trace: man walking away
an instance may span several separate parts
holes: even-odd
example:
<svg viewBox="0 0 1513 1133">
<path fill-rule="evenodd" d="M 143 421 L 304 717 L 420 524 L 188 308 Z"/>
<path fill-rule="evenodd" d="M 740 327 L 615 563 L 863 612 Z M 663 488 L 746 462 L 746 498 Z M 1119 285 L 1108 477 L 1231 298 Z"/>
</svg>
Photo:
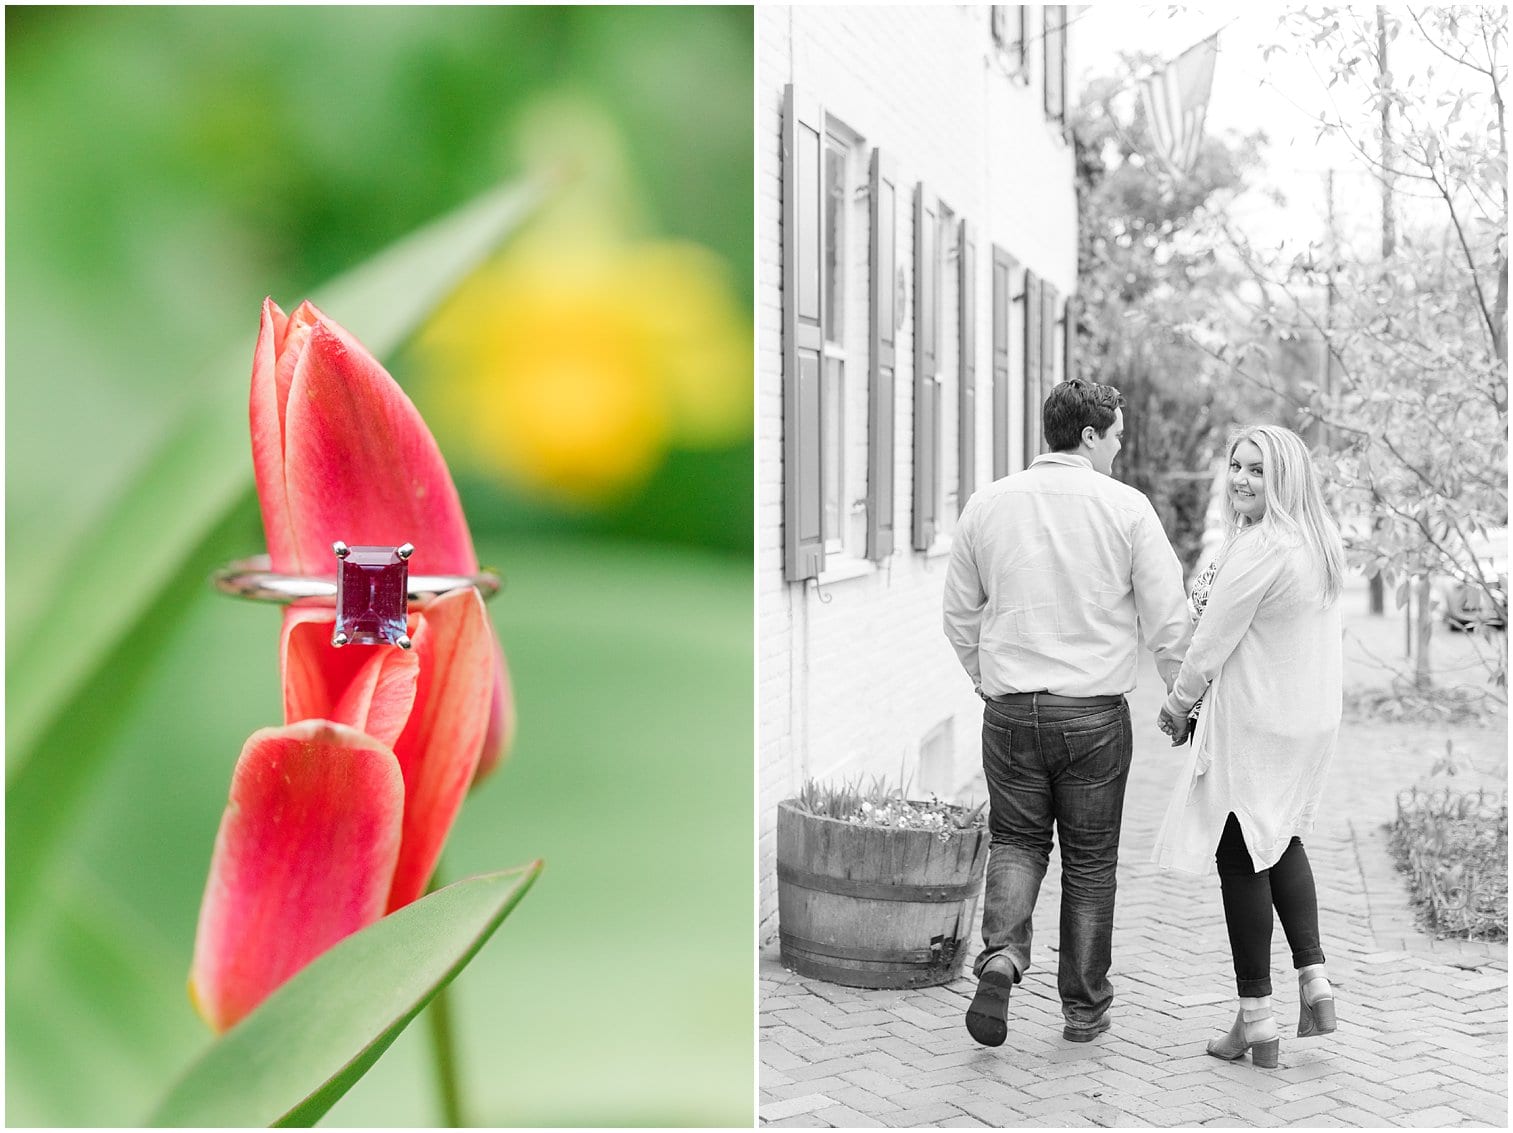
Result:
<svg viewBox="0 0 1513 1133">
<path fill-rule="evenodd" d="M 944 595 L 944 630 L 984 702 L 983 762 L 989 792 L 991 844 L 984 901 L 984 948 L 973 969 L 980 981 L 965 1021 L 974 1040 L 993 1047 L 1005 1042 L 1008 994 L 1030 966 L 1032 915 L 1051 849 L 1053 822 L 1061 838 L 1062 890 L 1058 984 L 1068 1041 L 1087 1041 L 1108 1028 L 1112 989 L 1108 980 L 1120 825 L 1133 741 L 1126 693 L 1135 686 L 1138 632 L 1142 632 L 1169 687 L 1191 635 L 1181 568 L 1151 504 L 1142 493 L 1111 478 L 1112 463 L 1121 446 L 1124 398 L 1111 386 L 1075 379 L 1054 386 L 1043 407 L 1044 437 L 1052 451 L 974 494 L 958 520 Z"/>
</svg>

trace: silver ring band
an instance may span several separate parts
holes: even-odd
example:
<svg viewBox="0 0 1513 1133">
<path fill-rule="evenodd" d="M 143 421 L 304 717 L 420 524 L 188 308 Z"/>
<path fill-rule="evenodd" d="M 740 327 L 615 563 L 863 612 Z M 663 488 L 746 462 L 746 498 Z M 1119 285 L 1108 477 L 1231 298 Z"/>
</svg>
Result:
<svg viewBox="0 0 1513 1133">
<path fill-rule="evenodd" d="M 211 583 L 223 593 L 240 598 L 284 604 L 298 603 L 307 606 L 335 606 L 337 593 L 336 576 L 307 576 L 283 574 L 271 571 L 269 556 L 261 555 L 232 562 L 211 575 Z M 412 607 L 419 608 L 445 593 L 470 587 L 478 589 L 485 600 L 494 597 L 501 585 L 498 575 L 490 570 L 473 575 L 409 575 L 407 600 Z"/>
</svg>

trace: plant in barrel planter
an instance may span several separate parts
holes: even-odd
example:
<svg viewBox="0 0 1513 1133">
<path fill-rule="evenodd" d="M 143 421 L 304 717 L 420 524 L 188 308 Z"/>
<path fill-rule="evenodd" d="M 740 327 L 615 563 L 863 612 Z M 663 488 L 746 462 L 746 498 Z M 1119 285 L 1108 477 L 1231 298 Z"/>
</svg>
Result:
<svg viewBox="0 0 1513 1133">
<path fill-rule="evenodd" d="M 909 800 L 902 790 L 889 790 L 879 778 L 865 791 L 858 781 L 837 787 L 808 781 L 799 796 L 779 802 L 777 830 L 781 962 L 798 973 L 850 986 L 874 988 L 916 988 L 947 983 L 959 974 L 963 945 L 971 929 L 984 874 L 990 839 L 983 806 L 968 808 L 942 802 Z"/>
</svg>

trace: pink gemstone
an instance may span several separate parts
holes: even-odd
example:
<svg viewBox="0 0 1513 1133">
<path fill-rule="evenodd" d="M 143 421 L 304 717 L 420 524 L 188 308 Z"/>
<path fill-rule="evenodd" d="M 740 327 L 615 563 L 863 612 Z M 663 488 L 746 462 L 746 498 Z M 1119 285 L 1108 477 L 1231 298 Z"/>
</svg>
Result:
<svg viewBox="0 0 1513 1133">
<path fill-rule="evenodd" d="M 408 564 L 393 547 L 353 546 L 339 562 L 337 585 L 337 606 L 334 636 L 345 634 L 350 644 L 397 644 L 407 633 Z"/>
</svg>

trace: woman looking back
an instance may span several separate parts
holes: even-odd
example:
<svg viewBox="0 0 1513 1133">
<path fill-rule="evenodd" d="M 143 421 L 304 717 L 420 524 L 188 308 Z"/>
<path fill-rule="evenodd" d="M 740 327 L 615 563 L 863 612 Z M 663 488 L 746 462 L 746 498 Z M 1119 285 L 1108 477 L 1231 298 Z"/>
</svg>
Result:
<svg viewBox="0 0 1513 1133">
<path fill-rule="evenodd" d="M 1341 715 L 1341 627 L 1338 603 L 1345 561 L 1338 529 L 1324 506 L 1316 473 L 1301 438 L 1281 426 L 1259 425 L 1242 429 L 1230 440 L 1225 502 L 1226 539 L 1215 559 L 1194 585 L 1193 608 L 1197 620 L 1192 643 L 1159 718 L 1164 731 L 1180 739 L 1197 707 L 1191 754 L 1157 837 L 1153 860 L 1165 867 L 1201 874 L 1216 863 L 1241 1005 L 1230 1032 L 1209 1044 L 1208 1053 L 1233 1061 L 1249 1050 L 1256 1066 L 1275 1067 L 1280 1042 L 1271 1004 L 1270 952 L 1273 907 L 1281 921 L 1299 974 L 1300 1038 L 1335 1030 L 1334 998 L 1325 971 L 1313 874 L 1300 837 L 1313 829 Z"/>
</svg>

